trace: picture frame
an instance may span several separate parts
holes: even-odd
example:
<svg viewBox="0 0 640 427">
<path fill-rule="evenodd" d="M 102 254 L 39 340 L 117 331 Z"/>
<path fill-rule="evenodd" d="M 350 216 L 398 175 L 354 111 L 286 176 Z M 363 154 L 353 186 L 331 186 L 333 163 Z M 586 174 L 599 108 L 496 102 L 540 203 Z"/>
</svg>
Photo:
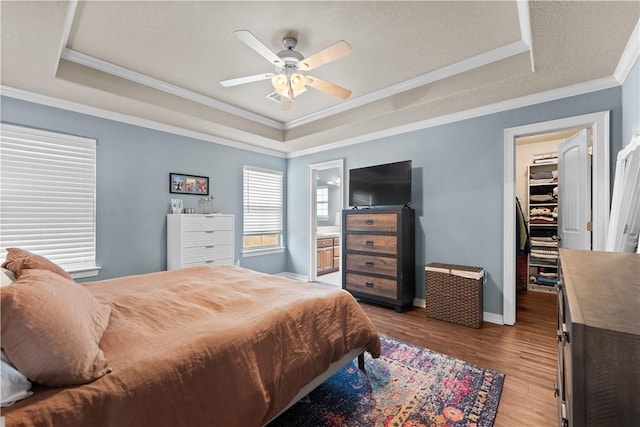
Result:
<svg viewBox="0 0 640 427">
<path fill-rule="evenodd" d="M 179 214 L 183 213 L 183 201 L 180 199 L 171 199 L 171 213 L 174 214 Z"/>
<path fill-rule="evenodd" d="M 179 194 L 188 194 L 209 196 L 209 177 L 192 175 L 179 173 L 170 173 L 169 180 L 170 193 Z"/>
</svg>

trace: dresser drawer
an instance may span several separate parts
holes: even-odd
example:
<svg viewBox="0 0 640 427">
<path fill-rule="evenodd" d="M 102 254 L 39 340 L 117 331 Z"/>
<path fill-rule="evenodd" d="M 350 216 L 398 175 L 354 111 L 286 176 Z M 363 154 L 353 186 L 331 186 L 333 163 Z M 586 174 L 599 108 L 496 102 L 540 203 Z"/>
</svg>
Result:
<svg viewBox="0 0 640 427">
<path fill-rule="evenodd" d="M 369 235 L 347 234 L 346 237 L 346 250 L 351 251 L 373 252 L 375 253 L 395 255 L 397 252 L 397 236 L 393 235 L 390 236 L 386 235 Z"/>
<path fill-rule="evenodd" d="M 347 273 L 346 276 L 346 280 L 345 289 L 359 293 L 364 293 L 392 299 L 396 300 L 397 290 L 397 281 L 357 274 Z"/>
<path fill-rule="evenodd" d="M 182 222 L 183 220 L 182 229 L 183 232 L 198 231 L 233 230 L 233 217 L 229 216 L 203 215 L 197 215 L 191 216 L 187 215 L 183 215 Z"/>
<path fill-rule="evenodd" d="M 366 255 L 347 253 L 346 256 L 346 266 L 347 270 L 368 273 L 372 273 L 394 277 L 395 278 L 397 274 L 397 259 L 395 258 L 383 257 L 371 255 Z"/>
<path fill-rule="evenodd" d="M 317 248 L 332 247 L 333 245 L 333 238 L 322 238 L 317 240 Z"/>
<path fill-rule="evenodd" d="M 232 264 L 233 256 L 233 252 L 232 245 L 214 245 L 216 246 L 184 248 L 183 251 L 183 264 L 185 265 L 210 264 L 217 260 L 230 258 Z"/>
<path fill-rule="evenodd" d="M 397 214 L 352 214 L 346 216 L 346 231 L 362 231 L 391 232 L 397 232 Z"/>
<path fill-rule="evenodd" d="M 186 232 L 183 234 L 182 245 L 183 248 L 198 247 L 205 247 L 212 246 L 215 244 L 232 244 L 233 235 L 232 231 L 216 231 L 212 230 L 210 231 L 200 231 Z"/>
</svg>

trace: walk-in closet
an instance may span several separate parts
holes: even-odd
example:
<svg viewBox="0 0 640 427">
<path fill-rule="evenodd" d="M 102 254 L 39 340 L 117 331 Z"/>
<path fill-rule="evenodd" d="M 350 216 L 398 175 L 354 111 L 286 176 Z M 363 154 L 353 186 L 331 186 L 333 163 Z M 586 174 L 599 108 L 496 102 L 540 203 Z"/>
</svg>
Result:
<svg viewBox="0 0 640 427">
<path fill-rule="evenodd" d="M 572 129 L 564 131 L 521 137 L 516 139 L 516 161 L 515 166 L 517 207 L 516 216 L 516 279 L 518 292 L 556 292 L 558 276 L 558 260 L 560 211 L 559 202 L 561 197 L 575 198 L 575 194 L 560 194 L 559 185 L 558 152 L 560 145 L 584 129 Z"/>
</svg>

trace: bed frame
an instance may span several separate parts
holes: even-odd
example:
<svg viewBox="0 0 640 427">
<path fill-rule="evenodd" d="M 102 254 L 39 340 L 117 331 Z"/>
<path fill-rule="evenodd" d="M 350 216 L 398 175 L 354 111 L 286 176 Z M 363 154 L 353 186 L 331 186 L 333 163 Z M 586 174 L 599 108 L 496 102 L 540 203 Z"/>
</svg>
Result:
<svg viewBox="0 0 640 427">
<path fill-rule="evenodd" d="M 359 369 L 364 371 L 364 347 L 359 347 L 352 350 L 336 361 L 330 364 L 327 370 L 316 377 L 299 391 L 295 397 L 290 401 L 288 405 L 284 408 L 275 416 L 269 420 L 262 427 L 266 426 L 305 396 L 327 380 L 343 367 L 345 366 L 355 358 L 358 357 L 358 365 Z"/>
</svg>

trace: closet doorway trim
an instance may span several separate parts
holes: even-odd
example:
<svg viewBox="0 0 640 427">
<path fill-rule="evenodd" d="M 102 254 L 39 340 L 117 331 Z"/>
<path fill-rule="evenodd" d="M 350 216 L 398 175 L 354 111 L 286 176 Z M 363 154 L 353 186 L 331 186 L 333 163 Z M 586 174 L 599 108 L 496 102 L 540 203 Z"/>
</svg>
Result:
<svg viewBox="0 0 640 427">
<path fill-rule="evenodd" d="M 516 318 L 515 221 L 515 153 L 516 138 L 529 135 L 553 132 L 574 128 L 585 127 L 591 127 L 593 131 L 592 184 L 592 250 L 604 250 L 606 241 L 606 232 L 608 228 L 610 196 L 610 172 L 609 168 L 610 148 L 610 115 L 609 110 L 595 113 L 504 129 L 504 167 L 503 224 L 503 323 L 509 325 L 515 324 Z"/>
</svg>

